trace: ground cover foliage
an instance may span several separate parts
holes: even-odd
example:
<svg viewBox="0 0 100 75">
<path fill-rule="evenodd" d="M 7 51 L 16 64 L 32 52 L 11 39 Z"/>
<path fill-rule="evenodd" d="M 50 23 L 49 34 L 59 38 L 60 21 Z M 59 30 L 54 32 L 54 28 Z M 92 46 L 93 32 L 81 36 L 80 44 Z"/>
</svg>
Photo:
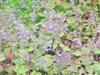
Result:
<svg viewBox="0 0 100 75">
<path fill-rule="evenodd" d="M 100 0 L 0 0 L 0 75 L 100 75 Z"/>
</svg>

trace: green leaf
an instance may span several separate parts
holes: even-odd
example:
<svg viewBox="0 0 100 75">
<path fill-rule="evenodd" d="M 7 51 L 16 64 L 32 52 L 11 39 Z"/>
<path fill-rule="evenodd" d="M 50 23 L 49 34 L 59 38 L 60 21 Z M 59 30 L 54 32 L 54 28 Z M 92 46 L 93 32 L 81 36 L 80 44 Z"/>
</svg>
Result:
<svg viewBox="0 0 100 75">
<path fill-rule="evenodd" d="M 65 2 L 70 3 L 70 0 L 64 0 Z"/>
<path fill-rule="evenodd" d="M 5 59 L 5 55 L 4 54 L 0 54 L 0 61 L 6 60 Z"/>
<path fill-rule="evenodd" d="M 98 48 L 96 48 L 95 51 L 96 54 L 100 54 L 100 49 Z"/>
<path fill-rule="evenodd" d="M 33 47 L 29 47 L 29 48 L 24 49 L 28 51 L 28 52 L 33 51 Z"/>
<path fill-rule="evenodd" d="M 94 64 L 94 67 L 96 68 L 94 68 L 96 73 L 99 74 L 100 74 L 100 62 L 99 64 L 98 62 Z"/>
<path fill-rule="evenodd" d="M 33 51 L 34 48 L 33 47 L 29 47 L 27 48 L 22 48 L 18 50 L 21 51 L 29 52 Z"/>
<path fill-rule="evenodd" d="M 39 72 L 34 71 L 30 74 L 33 75 L 41 75 L 41 73 Z"/>
<path fill-rule="evenodd" d="M 77 56 L 81 56 L 81 51 L 77 50 L 71 54 L 73 54 L 73 55 Z"/>
<path fill-rule="evenodd" d="M 58 46 L 59 42 L 58 40 L 55 40 L 53 46 L 54 49 Z"/>
<path fill-rule="evenodd" d="M 68 32 L 71 32 L 75 29 L 71 27 L 73 26 L 68 26 Z"/>
<path fill-rule="evenodd" d="M 66 12 L 66 10 L 63 6 L 59 5 L 56 5 L 54 8 L 56 12 Z"/>
<path fill-rule="evenodd" d="M 24 65 L 16 65 L 13 69 L 16 73 L 21 74 L 25 74 L 28 69 L 26 65 L 22 64 Z"/>
<path fill-rule="evenodd" d="M 30 21 L 30 19 L 29 18 L 25 18 L 23 21 L 23 23 L 26 25 L 24 26 L 28 26 Z"/>
<path fill-rule="evenodd" d="M 39 50 L 36 51 L 36 53 L 35 57 L 38 58 L 42 56 L 43 53 L 44 55 L 44 51 L 39 49 Z"/>
<path fill-rule="evenodd" d="M 4 70 L 8 71 L 6 72 L 13 73 L 13 66 L 10 66 Z"/>
<path fill-rule="evenodd" d="M 94 71 L 98 74 L 100 74 L 100 69 L 98 70 Z"/>
<path fill-rule="evenodd" d="M 0 67 L 0 72 L 4 71 L 3 70 L 3 67 L 1 65 Z"/>
<path fill-rule="evenodd" d="M 66 46 L 64 46 L 64 49 L 67 51 L 71 51 L 70 47 Z"/>
<path fill-rule="evenodd" d="M 52 57 L 50 55 L 46 54 L 44 57 L 47 61 L 48 66 L 52 64 Z"/>
<path fill-rule="evenodd" d="M 86 36 L 81 37 L 84 39 L 88 39 L 88 36 L 84 35 Z"/>
<path fill-rule="evenodd" d="M 43 15 L 44 10 L 42 9 L 41 9 L 37 11 L 37 15 L 43 17 L 44 17 L 44 13 Z"/>
<path fill-rule="evenodd" d="M 76 5 L 80 4 L 79 3 L 79 0 L 74 0 Z"/>
<path fill-rule="evenodd" d="M 25 0 L 25 3 L 28 4 L 32 1 L 30 0 Z"/>
<path fill-rule="evenodd" d="M 35 13 L 37 13 L 37 17 L 36 18 L 35 23 L 39 23 L 45 18 L 43 14 L 43 11 L 41 10 L 39 10 Z"/>
<path fill-rule="evenodd" d="M 52 75 L 57 74 L 60 70 L 59 66 L 57 65 L 53 65 L 50 69 L 50 71 L 48 71 L 50 75 Z"/>
<path fill-rule="evenodd" d="M 61 38 L 64 34 L 64 32 L 60 32 L 59 35 Z"/>
<path fill-rule="evenodd" d="M 27 65 L 21 65 L 22 66 L 19 66 L 20 71 L 18 72 L 23 73 L 24 73 L 28 70 L 26 66 Z"/>
<path fill-rule="evenodd" d="M 6 47 L 5 46 L 4 51 L 8 51 L 11 50 L 11 47 Z"/>
<path fill-rule="evenodd" d="M 68 25 L 70 27 L 72 27 L 73 23 L 72 20 L 73 22 L 73 18 L 71 17 L 67 19 Z M 67 13 L 71 13 L 71 11 L 67 11 Z"/>
<path fill-rule="evenodd" d="M 94 66 L 93 65 L 91 66 L 86 66 L 86 69 L 89 73 L 89 75 L 93 75 L 92 74 L 94 70 Z"/>
<path fill-rule="evenodd" d="M 41 16 L 37 16 L 35 22 L 35 23 L 39 23 L 46 17 Z"/>
<path fill-rule="evenodd" d="M 71 51 L 71 49 L 67 46 L 62 43 L 60 43 L 60 46 L 66 51 Z"/>
<path fill-rule="evenodd" d="M 17 73 L 19 73 L 19 66 L 17 64 L 14 68 L 13 66 L 13 70 Z"/>
</svg>

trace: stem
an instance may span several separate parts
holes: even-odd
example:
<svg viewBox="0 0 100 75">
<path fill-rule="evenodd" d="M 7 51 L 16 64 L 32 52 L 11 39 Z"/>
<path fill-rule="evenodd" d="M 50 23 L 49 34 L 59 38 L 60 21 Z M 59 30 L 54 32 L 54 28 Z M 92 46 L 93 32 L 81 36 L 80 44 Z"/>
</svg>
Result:
<svg viewBox="0 0 100 75">
<path fill-rule="evenodd" d="M 75 5 L 78 5 L 79 4 L 79 0 L 75 0 Z"/>
<path fill-rule="evenodd" d="M 93 16 L 93 23 L 96 29 L 96 22 L 94 12 L 95 14 L 94 9 L 93 7 L 91 12 Z"/>
<path fill-rule="evenodd" d="M 97 5 L 98 11 L 99 17 L 100 15 L 100 5 L 99 4 Z"/>
</svg>

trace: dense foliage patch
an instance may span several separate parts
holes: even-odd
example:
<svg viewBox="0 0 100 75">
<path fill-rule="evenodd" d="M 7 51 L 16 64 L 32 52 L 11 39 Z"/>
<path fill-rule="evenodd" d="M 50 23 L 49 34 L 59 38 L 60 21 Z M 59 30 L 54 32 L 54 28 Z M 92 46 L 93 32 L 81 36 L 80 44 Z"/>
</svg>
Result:
<svg viewBox="0 0 100 75">
<path fill-rule="evenodd" d="M 0 75 L 100 75 L 100 0 L 0 0 Z"/>
</svg>

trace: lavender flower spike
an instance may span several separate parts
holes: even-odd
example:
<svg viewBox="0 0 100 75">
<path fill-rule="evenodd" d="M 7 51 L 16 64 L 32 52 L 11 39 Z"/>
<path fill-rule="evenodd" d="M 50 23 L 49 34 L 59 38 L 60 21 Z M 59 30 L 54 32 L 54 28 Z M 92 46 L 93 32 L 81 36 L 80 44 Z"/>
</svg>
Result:
<svg viewBox="0 0 100 75">
<path fill-rule="evenodd" d="M 71 60 L 71 55 L 68 51 L 66 54 L 66 58 L 69 60 Z"/>
<path fill-rule="evenodd" d="M 53 9 L 49 11 L 48 14 L 49 19 L 52 19 L 56 17 L 56 14 L 55 9 L 54 11 Z"/>
<path fill-rule="evenodd" d="M 24 31 L 26 30 L 20 30 L 18 33 L 18 38 L 21 39 L 25 39 L 27 36 L 27 32 Z"/>
<path fill-rule="evenodd" d="M 2 29 L 0 32 L 0 37 L 5 40 L 7 41 L 9 38 L 9 37 L 5 29 Z"/>
<path fill-rule="evenodd" d="M 30 12 L 30 16 L 33 22 L 34 21 L 35 21 L 36 16 L 37 17 L 36 13 L 32 12 L 31 14 Z"/>
<path fill-rule="evenodd" d="M 55 26 L 55 24 L 53 20 L 50 20 L 45 23 L 45 27 L 46 31 L 50 31 L 54 30 Z"/>
</svg>

